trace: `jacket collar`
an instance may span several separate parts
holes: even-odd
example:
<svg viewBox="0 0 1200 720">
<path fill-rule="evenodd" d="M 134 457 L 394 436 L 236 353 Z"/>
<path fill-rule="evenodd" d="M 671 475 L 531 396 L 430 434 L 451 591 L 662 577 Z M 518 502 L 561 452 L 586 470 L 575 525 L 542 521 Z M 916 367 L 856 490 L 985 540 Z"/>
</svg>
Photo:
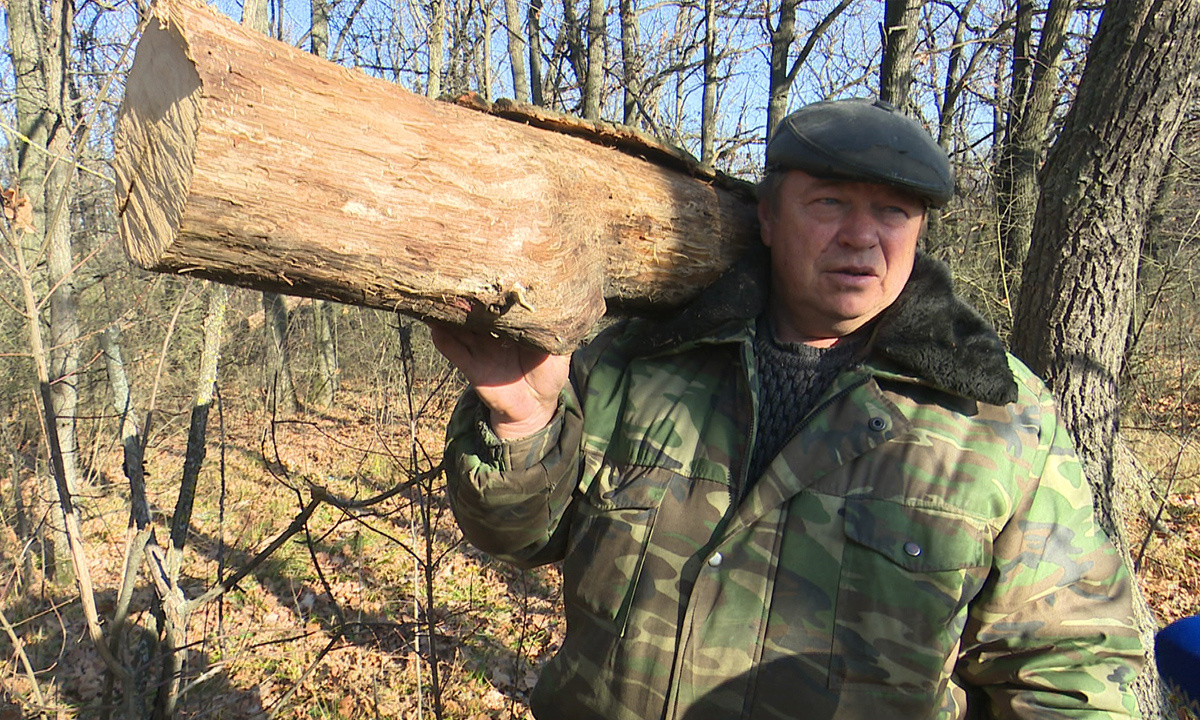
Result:
<svg viewBox="0 0 1200 720">
<path fill-rule="evenodd" d="M 866 353 L 869 363 L 889 365 L 929 385 L 963 397 L 991 404 L 1004 404 L 1017 400 L 1017 389 L 1003 344 L 989 323 L 955 294 L 949 270 L 943 263 L 918 252 L 911 278 L 898 298 L 872 324 Z M 663 322 L 646 324 L 637 342 L 633 354 L 649 354 L 694 341 L 726 339 L 743 331 L 747 322 L 762 313 L 766 306 L 769 284 L 769 261 L 765 248 L 756 247 L 677 315 Z"/>
</svg>

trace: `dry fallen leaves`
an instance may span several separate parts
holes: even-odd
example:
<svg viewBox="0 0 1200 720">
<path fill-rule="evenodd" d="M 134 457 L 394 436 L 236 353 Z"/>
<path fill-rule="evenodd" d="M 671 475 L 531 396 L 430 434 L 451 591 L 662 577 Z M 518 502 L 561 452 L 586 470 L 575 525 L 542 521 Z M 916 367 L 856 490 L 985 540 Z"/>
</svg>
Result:
<svg viewBox="0 0 1200 720">
<path fill-rule="evenodd" d="M 0 205 L 3 209 L 3 213 L 5 218 L 15 230 L 31 232 L 35 230 L 33 223 L 33 205 L 27 194 L 23 193 L 16 187 L 0 189 Z"/>
</svg>

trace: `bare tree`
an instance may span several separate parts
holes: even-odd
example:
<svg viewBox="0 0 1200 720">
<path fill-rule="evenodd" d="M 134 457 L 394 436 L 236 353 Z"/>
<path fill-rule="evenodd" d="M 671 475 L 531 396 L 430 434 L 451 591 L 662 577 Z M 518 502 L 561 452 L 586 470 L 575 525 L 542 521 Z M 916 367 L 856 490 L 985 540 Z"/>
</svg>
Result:
<svg viewBox="0 0 1200 720">
<path fill-rule="evenodd" d="M 1058 68 L 1067 33 L 1068 22 L 1074 11 L 1075 0 L 1050 0 L 1035 53 L 1032 43 L 1035 0 L 1018 0 L 1012 55 L 1010 101 L 996 171 L 996 198 L 1003 263 L 1008 270 L 1020 267 L 1029 248 L 1038 196 L 1037 174 L 1042 162 L 1049 127 L 1059 90 Z"/>
<path fill-rule="evenodd" d="M 1121 518 L 1126 510 L 1113 470 L 1119 425 L 1119 384 L 1132 311 L 1141 244 L 1174 138 L 1197 87 L 1200 64 L 1200 4 L 1187 0 L 1111 0 L 1106 4 L 1073 104 L 1046 161 L 1055 172 L 1045 174 L 1018 300 L 1012 341 L 1014 352 L 1045 378 L 1054 391 L 1097 498 L 1097 510 L 1102 526 L 1128 551 Z M 1154 672 L 1142 675 L 1141 699 L 1145 716 L 1158 718 L 1161 708 Z M 1144 638 L 1150 638 L 1156 625 L 1147 611 L 1141 618 Z"/>
<path fill-rule="evenodd" d="M 804 45 L 795 59 L 791 59 L 791 50 L 796 38 L 796 10 L 800 0 L 781 0 L 779 8 L 779 20 L 772 25 L 769 14 L 767 20 L 770 32 L 769 96 L 766 135 L 768 140 L 775 128 L 786 114 L 791 88 L 800 69 L 807 60 L 821 36 L 825 33 L 841 13 L 851 4 L 852 0 L 841 0 L 810 32 Z"/>
<path fill-rule="evenodd" d="M 619 15 L 621 34 L 622 64 L 622 85 L 623 103 L 622 122 L 627 125 L 632 125 L 636 122 L 639 87 L 640 66 L 639 49 L 638 12 L 635 0 L 619 0 Z"/>
<path fill-rule="evenodd" d="M 329 40 L 329 0 L 311 0 L 310 5 L 311 28 L 309 37 L 310 41 L 310 49 L 313 54 L 323 58 L 328 58 Z"/>
<path fill-rule="evenodd" d="M 333 405 L 339 385 L 339 372 L 336 342 L 336 309 L 332 302 L 314 299 L 312 308 L 315 348 L 317 364 L 317 379 L 312 385 L 311 398 L 316 405 L 326 407 Z M 312 53 L 320 57 L 326 57 L 326 51 L 329 45 L 329 9 L 328 0 L 311 0 L 311 17 L 310 48 Z"/>
<path fill-rule="evenodd" d="M 884 7 L 884 20 L 881 26 L 882 44 L 882 55 L 880 67 L 879 99 L 904 109 L 908 103 L 909 90 L 913 82 L 912 66 L 919 33 L 918 20 L 924 0 L 886 0 Z"/>
<path fill-rule="evenodd" d="M 524 19 L 519 10 L 517 0 L 504 0 L 508 55 L 512 75 L 514 99 L 523 102 L 530 102 L 529 78 L 526 68 L 526 60 L 527 44 L 524 38 L 523 31 Z"/>
<path fill-rule="evenodd" d="M 599 120 L 603 92 L 606 40 L 605 25 L 605 0 L 589 0 L 589 10 L 587 30 L 587 66 L 583 94 L 583 116 L 588 119 Z"/>
<path fill-rule="evenodd" d="M 531 0 L 527 14 L 529 38 L 530 102 L 539 106 L 544 105 L 542 64 L 541 27 L 540 15 L 543 7 L 542 0 Z"/>
<path fill-rule="evenodd" d="M 268 369 L 268 394 L 272 401 L 274 410 L 284 414 L 294 414 L 299 405 L 293 380 L 288 340 L 289 314 L 282 297 L 276 293 L 262 292 L 262 303 L 269 342 L 268 351 L 270 358 Z M 241 24 L 264 34 L 270 34 L 268 0 L 251 0 L 243 5 Z"/>
<path fill-rule="evenodd" d="M 69 74 L 74 4 L 61 0 L 43 3 L 32 0 L 15 0 L 7 9 L 10 50 L 16 82 L 16 127 L 24 140 L 17 150 L 17 193 L 29 202 L 32 210 L 27 227 L 20 237 L 24 263 L 30 272 L 45 268 L 36 283 L 49 295 L 48 357 L 36 360 L 48 362 L 48 391 L 53 403 L 48 409 L 58 440 L 62 476 L 56 479 L 74 493 L 80 482 L 76 417 L 78 413 L 79 325 L 74 273 L 75 267 L 69 220 L 74 188 L 73 134 L 75 126 Z M 51 555 L 47 573 L 53 578 L 58 564 Z M 67 550 L 62 535 L 54 546 L 59 553 Z"/>
<path fill-rule="evenodd" d="M 430 0 L 428 7 L 429 19 L 427 45 L 428 59 L 427 80 L 425 92 L 426 97 L 438 98 L 442 91 L 441 81 L 444 68 L 445 38 L 445 31 L 447 14 L 446 5 L 447 0 Z"/>
<path fill-rule="evenodd" d="M 704 73 L 702 97 L 701 142 L 701 162 L 712 166 L 715 156 L 716 111 L 717 93 L 717 67 L 719 59 L 716 47 L 717 25 L 715 0 L 705 0 L 704 15 L 704 46 L 703 65 Z"/>
</svg>

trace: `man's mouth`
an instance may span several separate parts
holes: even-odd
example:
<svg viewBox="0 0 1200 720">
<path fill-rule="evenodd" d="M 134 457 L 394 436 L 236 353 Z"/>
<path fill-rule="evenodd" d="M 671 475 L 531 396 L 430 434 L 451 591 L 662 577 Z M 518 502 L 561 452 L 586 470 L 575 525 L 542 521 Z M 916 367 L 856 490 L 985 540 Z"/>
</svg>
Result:
<svg viewBox="0 0 1200 720">
<path fill-rule="evenodd" d="M 873 277 L 877 274 L 873 268 L 861 266 L 848 266 L 831 269 L 831 273 L 855 277 Z"/>
</svg>

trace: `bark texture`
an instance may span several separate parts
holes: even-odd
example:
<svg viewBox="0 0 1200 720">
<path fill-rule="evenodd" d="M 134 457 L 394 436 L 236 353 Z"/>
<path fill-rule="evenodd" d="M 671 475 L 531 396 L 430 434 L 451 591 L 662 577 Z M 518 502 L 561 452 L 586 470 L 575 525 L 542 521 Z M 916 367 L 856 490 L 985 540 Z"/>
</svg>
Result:
<svg viewBox="0 0 1200 720">
<path fill-rule="evenodd" d="M 507 38 L 507 45 L 512 77 L 514 97 L 518 102 L 528 102 L 530 97 L 528 73 L 526 69 L 525 57 L 526 53 L 526 44 L 523 33 L 524 18 L 519 9 L 517 0 L 504 0 Z"/>
<path fill-rule="evenodd" d="M 1200 4 L 1190 0 L 1111 0 L 1106 5 L 1075 100 L 1040 178 L 1043 187 L 1017 305 L 1012 350 L 1048 381 L 1056 395 L 1096 495 L 1100 520 L 1121 547 L 1128 548 L 1118 517 L 1125 513 L 1113 470 L 1119 420 L 1118 386 L 1130 320 L 1140 246 L 1173 141 L 1197 83 L 1196 70 L 1200 65 Z M 1141 699 L 1146 717 L 1159 717 L 1162 702 L 1155 673 L 1150 669 L 1142 675 Z M 1143 636 L 1150 643 L 1156 624 L 1147 609 L 1142 620 Z"/>
<path fill-rule="evenodd" d="M 918 36 L 918 23 L 923 0 L 886 0 L 884 8 L 884 22 L 882 28 L 882 53 L 880 71 L 880 86 L 879 99 L 906 110 L 913 77 L 912 67 Z"/>
<path fill-rule="evenodd" d="M 1032 0 L 1018 2 L 1014 38 L 1011 101 L 996 174 L 996 196 L 1003 267 L 1010 270 L 1020 267 L 1029 251 L 1039 190 L 1037 175 L 1042 162 L 1055 103 L 1060 93 L 1058 72 L 1069 21 L 1074 11 L 1075 0 L 1050 0 L 1036 52 L 1032 48 L 1032 17 L 1035 9 Z"/>
<path fill-rule="evenodd" d="M 403 311 L 419 318 L 487 328 L 557 353 L 573 349 L 610 304 L 635 309 L 678 305 L 708 284 L 758 238 L 754 204 L 748 187 L 723 179 L 687 157 L 619 126 L 575 121 L 511 103 L 483 108 L 522 120 L 518 124 L 446 103 L 434 102 L 244 30 L 192 0 L 156 4 L 157 18 L 144 33 L 130 74 L 118 129 L 116 168 L 120 228 L 129 256 L 145 268 L 184 273 L 257 288 Z"/>
</svg>

